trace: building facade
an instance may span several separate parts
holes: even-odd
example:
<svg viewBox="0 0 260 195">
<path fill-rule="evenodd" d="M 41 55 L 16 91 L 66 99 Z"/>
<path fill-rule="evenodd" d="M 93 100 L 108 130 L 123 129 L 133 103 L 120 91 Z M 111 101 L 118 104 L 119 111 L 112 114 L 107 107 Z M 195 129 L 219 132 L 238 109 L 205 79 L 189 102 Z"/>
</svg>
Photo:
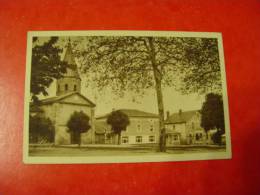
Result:
<svg viewBox="0 0 260 195">
<path fill-rule="evenodd" d="M 130 109 L 121 109 L 119 110 L 128 115 L 130 123 L 127 127 L 126 131 L 122 131 L 121 136 L 121 145 L 136 144 L 159 144 L 159 119 L 157 114 L 149 113 L 138 110 Z M 109 114 L 107 114 L 96 118 L 95 127 L 96 128 L 95 135 L 95 140 L 97 144 L 118 144 L 118 135 L 113 133 L 110 125 L 106 122 Z"/>
<path fill-rule="evenodd" d="M 181 109 L 178 113 L 173 113 L 175 114 L 170 115 L 168 111 L 167 116 L 167 117 L 165 121 L 166 133 L 166 146 L 181 145 L 203 144 L 211 144 L 212 142 L 211 137 L 213 133 L 212 131 L 206 133 L 204 129 L 202 128 L 200 124 L 201 120 L 201 115 L 199 111 L 198 110 L 192 111 L 187 111 L 183 112 Z"/>
<path fill-rule="evenodd" d="M 95 108 L 95 104 L 83 95 L 81 93 L 81 80 L 72 50 L 70 41 L 67 46 L 63 60 L 67 62 L 69 66 L 68 67 L 66 72 L 63 77 L 57 80 L 56 96 L 40 100 L 38 107 L 37 109 L 35 105 L 31 105 L 31 110 L 30 114 L 31 116 L 35 115 L 35 111 L 44 116 L 48 118 L 53 122 L 55 129 L 55 133 L 54 143 L 58 145 L 69 144 L 77 144 L 77 140 L 80 139 L 82 144 L 86 144 L 93 143 L 94 137 L 95 128 L 94 123 Z M 67 123 L 71 116 L 75 111 L 79 112 L 80 111 L 84 112 L 85 114 L 89 116 L 90 120 L 91 129 L 86 132 L 79 135 L 80 137 L 75 138 L 72 134 L 68 132 Z"/>
</svg>

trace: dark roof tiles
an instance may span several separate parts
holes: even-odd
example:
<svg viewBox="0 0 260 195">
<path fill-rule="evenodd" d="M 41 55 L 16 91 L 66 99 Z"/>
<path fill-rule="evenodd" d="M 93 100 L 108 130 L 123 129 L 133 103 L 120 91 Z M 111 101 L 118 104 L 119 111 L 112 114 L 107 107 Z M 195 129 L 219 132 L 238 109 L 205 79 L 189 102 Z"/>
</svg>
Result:
<svg viewBox="0 0 260 195">
<path fill-rule="evenodd" d="M 63 95 L 53 97 L 47 98 L 40 100 L 40 103 L 43 104 L 47 104 L 56 102 L 66 98 L 75 94 L 79 95 L 80 96 L 88 102 L 89 102 L 90 105 L 94 107 L 96 105 L 93 102 L 78 92 L 70 92 L 72 93 L 68 93 Z"/>
<path fill-rule="evenodd" d="M 118 111 L 121 111 L 126 114 L 130 117 L 141 117 L 154 118 L 158 118 L 158 114 L 150 113 L 142 111 L 135 109 L 118 109 Z M 107 114 L 97 117 L 97 119 L 105 118 L 111 113 L 107 113 Z"/>
<path fill-rule="evenodd" d="M 184 123 L 188 121 L 197 113 L 199 113 L 199 110 L 194 110 L 192 111 L 182 111 L 178 113 L 175 113 L 169 116 L 170 117 L 166 119 L 165 122 L 166 124 L 179 123 Z"/>
</svg>

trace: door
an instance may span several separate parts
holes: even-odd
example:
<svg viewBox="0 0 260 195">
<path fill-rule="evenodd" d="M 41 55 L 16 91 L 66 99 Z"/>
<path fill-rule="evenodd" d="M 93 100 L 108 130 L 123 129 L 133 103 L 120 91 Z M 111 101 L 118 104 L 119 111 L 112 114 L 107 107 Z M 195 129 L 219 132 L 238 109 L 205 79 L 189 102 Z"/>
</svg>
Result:
<svg viewBox="0 0 260 195">
<path fill-rule="evenodd" d="M 80 141 L 81 137 L 79 132 L 76 132 L 72 131 L 71 134 L 71 144 L 80 144 Z"/>
<path fill-rule="evenodd" d="M 95 143 L 98 144 L 105 144 L 105 134 L 96 134 L 95 137 Z"/>
</svg>

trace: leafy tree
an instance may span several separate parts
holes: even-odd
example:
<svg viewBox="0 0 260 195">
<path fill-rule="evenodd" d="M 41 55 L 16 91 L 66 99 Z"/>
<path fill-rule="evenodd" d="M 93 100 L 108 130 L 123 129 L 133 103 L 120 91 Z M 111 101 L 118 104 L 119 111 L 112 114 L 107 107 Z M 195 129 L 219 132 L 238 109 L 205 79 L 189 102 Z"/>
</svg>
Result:
<svg viewBox="0 0 260 195">
<path fill-rule="evenodd" d="M 196 47 L 193 49 L 194 55 L 189 55 L 189 46 L 195 43 L 199 45 L 200 42 L 205 42 L 200 39 L 193 41 L 194 38 L 162 37 L 150 37 L 116 36 L 106 36 L 102 37 L 89 37 L 85 49 L 81 54 L 81 60 L 83 71 L 87 74 L 86 78 L 96 82 L 96 86 L 101 90 L 108 86 L 111 87 L 114 93 L 123 96 L 125 91 L 133 91 L 139 94 L 144 94 L 146 89 L 152 88 L 156 90 L 159 118 L 159 125 L 161 141 L 165 140 L 164 112 L 164 108 L 162 88 L 168 86 L 179 88 L 178 85 L 179 75 L 183 75 L 182 84 L 192 88 L 193 83 L 188 81 L 184 75 L 188 75 L 191 68 L 187 69 L 185 67 L 190 63 L 192 67 L 198 67 L 196 55 L 205 55 L 210 56 L 211 49 L 204 51 L 202 47 L 197 48 L 198 52 L 196 54 Z M 165 151 L 165 142 L 160 144 L 160 151 Z M 194 72 L 192 76 L 197 78 L 200 72 Z M 183 87 L 179 89 L 185 91 Z M 188 59 L 184 58 L 191 57 Z"/>
<path fill-rule="evenodd" d="M 216 38 L 186 38 L 183 42 L 183 57 L 179 66 L 180 79 L 181 83 L 179 89 L 184 93 L 198 92 L 204 94 L 209 92 L 214 92 L 221 93 L 221 77 L 219 56 L 218 47 L 218 42 Z"/>
<path fill-rule="evenodd" d="M 54 141 L 54 135 L 55 129 L 53 124 L 51 120 L 48 118 L 39 115 L 31 116 L 30 114 L 29 125 L 29 134 L 30 140 L 28 140 L 32 143 L 37 143 L 43 141 L 45 141 L 53 143 Z"/>
<path fill-rule="evenodd" d="M 222 143 L 222 138 L 223 132 L 222 131 L 218 131 L 216 132 L 212 135 L 212 139 L 215 144 L 217 144 L 221 145 Z"/>
<path fill-rule="evenodd" d="M 213 141 L 216 143 L 220 144 L 221 142 L 221 137 L 225 132 L 224 114 L 223 105 L 223 101 L 221 96 L 217 94 L 211 93 L 210 93 L 206 95 L 206 99 L 204 103 L 203 104 L 201 111 L 201 125 L 205 130 L 207 132 L 211 129 L 217 129 L 217 131 L 213 136 Z"/>
<path fill-rule="evenodd" d="M 112 130 L 117 134 L 118 134 L 118 144 L 122 143 L 121 142 L 121 132 L 126 130 L 127 127 L 130 123 L 128 115 L 123 112 L 119 110 L 115 111 L 112 111 L 107 118 L 107 122 L 110 126 L 111 125 Z"/>
<path fill-rule="evenodd" d="M 83 111 L 78 112 L 76 110 L 71 116 L 67 123 L 68 130 L 77 141 L 80 147 L 81 143 L 81 133 L 87 132 L 91 127 L 89 123 L 90 118 L 88 117 L 90 116 L 86 115 Z"/>
<path fill-rule="evenodd" d="M 42 44 L 38 44 L 38 37 L 34 37 L 33 40 L 32 56 L 31 69 L 31 87 L 30 87 L 32 99 L 36 102 L 38 101 L 37 95 L 41 94 L 42 93 L 44 95 L 48 95 L 47 90 L 47 89 L 53 81 L 55 79 L 61 78 L 62 74 L 66 72 L 67 63 L 60 60 L 60 54 L 62 51 L 56 44 L 58 40 L 58 37 L 50 37 L 50 39 Z"/>
</svg>

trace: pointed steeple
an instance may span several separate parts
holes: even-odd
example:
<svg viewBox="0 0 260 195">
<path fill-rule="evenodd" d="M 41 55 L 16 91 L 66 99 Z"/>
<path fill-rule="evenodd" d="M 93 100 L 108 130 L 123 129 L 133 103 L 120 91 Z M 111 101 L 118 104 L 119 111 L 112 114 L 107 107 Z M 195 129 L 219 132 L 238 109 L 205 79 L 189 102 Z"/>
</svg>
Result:
<svg viewBox="0 0 260 195">
<path fill-rule="evenodd" d="M 73 92 L 79 92 L 80 94 L 81 88 L 81 81 L 77 66 L 73 52 L 70 40 L 69 38 L 66 48 L 64 56 L 63 61 L 67 62 L 69 66 L 68 67 L 66 72 L 63 76 L 63 77 L 57 80 L 57 84 L 56 93 L 57 96 Z"/>
<path fill-rule="evenodd" d="M 77 67 L 74 54 L 73 53 L 72 47 L 70 39 L 69 38 L 68 42 L 64 57 L 63 61 L 67 62 L 70 66 L 75 67 L 73 66 Z"/>
</svg>

